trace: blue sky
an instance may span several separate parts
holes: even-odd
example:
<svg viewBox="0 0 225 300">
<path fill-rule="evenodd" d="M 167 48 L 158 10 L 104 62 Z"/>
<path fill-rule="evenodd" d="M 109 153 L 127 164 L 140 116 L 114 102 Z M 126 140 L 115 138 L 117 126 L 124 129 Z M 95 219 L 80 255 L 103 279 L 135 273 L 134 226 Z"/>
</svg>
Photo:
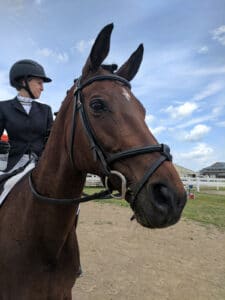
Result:
<svg viewBox="0 0 225 300">
<path fill-rule="evenodd" d="M 146 121 L 149 127 L 160 142 L 169 144 L 174 158 L 174 162 L 182 166 L 197 171 L 218 161 L 225 161 L 225 0 L 191 0 L 187 1 L 175 0 L 140 1 L 128 0 L 21 0 L 1 0 L 0 5 L 0 31 L 1 35 L 0 62 L 0 100 L 10 99 L 15 96 L 15 90 L 9 86 L 8 73 L 11 66 L 17 60 L 27 58 L 39 61 L 45 68 L 47 75 L 53 79 L 52 83 L 45 85 L 45 90 L 42 95 L 41 101 L 49 104 L 54 112 L 58 110 L 67 90 L 72 84 L 74 78 L 78 77 L 89 53 L 93 42 L 100 30 L 107 24 L 113 22 L 114 28 L 112 35 L 110 53 L 105 62 L 121 65 L 137 47 L 142 42 L 145 49 L 143 62 L 137 75 L 132 82 L 132 89 L 137 98 L 142 102 L 147 111 Z"/>
</svg>

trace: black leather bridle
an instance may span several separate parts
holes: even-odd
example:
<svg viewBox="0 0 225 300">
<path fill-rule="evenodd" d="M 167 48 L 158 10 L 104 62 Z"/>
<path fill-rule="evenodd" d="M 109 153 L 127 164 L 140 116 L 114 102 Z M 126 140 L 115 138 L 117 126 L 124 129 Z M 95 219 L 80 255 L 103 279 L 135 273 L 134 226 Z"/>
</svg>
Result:
<svg viewBox="0 0 225 300">
<path fill-rule="evenodd" d="M 127 191 L 126 182 L 124 175 L 117 171 L 111 169 L 111 165 L 116 161 L 143 154 L 156 152 L 160 153 L 160 157 L 151 165 L 140 181 L 136 184 L 134 189 L 129 189 L 129 193 L 130 195 L 129 200 L 131 207 L 134 207 L 137 196 L 147 181 L 164 161 L 172 161 L 172 158 L 169 147 L 165 144 L 157 144 L 149 146 L 135 148 L 117 153 L 110 153 L 106 152 L 99 142 L 92 128 L 87 114 L 85 110 L 84 101 L 82 91 L 85 87 L 90 85 L 94 82 L 99 81 L 116 81 L 121 83 L 130 89 L 131 87 L 130 83 L 125 79 L 119 76 L 112 74 L 108 75 L 103 75 L 95 76 L 82 83 L 81 84 L 80 79 L 77 80 L 74 92 L 73 120 L 72 121 L 70 144 L 70 158 L 73 165 L 75 168 L 74 157 L 74 142 L 76 127 L 76 120 L 77 122 L 76 114 L 80 113 L 81 120 L 89 141 L 92 152 L 95 160 L 99 160 L 101 164 L 103 173 L 106 179 L 105 183 L 108 189 L 108 182 L 107 180 L 111 174 L 113 174 L 119 177 L 121 181 L 121 188 L 123 191 L 121 197 L 124 198 Z M 73 204 L 87 201 L 98 198 L 105 197 L 109 192 L 108 190 L 89 196 L 73 199 L 58 199 L 46 197 L 38 193 L 33 186 L 31 175 L 30 174 L 29 181 L 32 192 L 36 198 L 45 202 L 60 204 Z M 126 187 L 122 189 L 122 185 Z"/>
</svg>

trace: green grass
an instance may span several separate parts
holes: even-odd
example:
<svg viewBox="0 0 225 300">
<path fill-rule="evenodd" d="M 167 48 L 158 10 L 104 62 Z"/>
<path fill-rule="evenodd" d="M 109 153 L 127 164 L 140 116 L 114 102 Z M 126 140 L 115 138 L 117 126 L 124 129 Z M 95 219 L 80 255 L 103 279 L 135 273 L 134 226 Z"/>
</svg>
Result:
<svg viewBox="0 0 225 300">
<path fill-rule="evenodd" d="M 187 219 L 193 220 L 205 224 L 211 224 L 217 226 L 217 227 L 225 230 L 225 196 L 200 193 L 195 192 L 195 200 L 188 200 L 183 212 L 182 216 Z M 129 207 L 129 204 L 124 200 L 108 199 L 110 200 L 96 200 L 100 203 L 109 203 Z M 94 193 L 102 189 L 96 188 L 85 188 L 85 192 L 89 194 Z"/>
<path fill-rule="evenodd" d="M 210 186 L 203 186 L 205 187 L 200 187 L 200 191 L 202 192 L 207 191 L 216 190 L 216 187 Z M 219 187 L 218 191 L 225 191 L 225 187 Z"/>
<path fill-rule="evenodd" d="M 200 222 L 207 224 L 212 224 L 218 227 L 223 228 L 225 229 L 225 196 L 208 194 L 200 193 L 195 193 L 195 199 L 193 200 L 188 200 L 183 212 L 183 217 Z"/>
</svg>

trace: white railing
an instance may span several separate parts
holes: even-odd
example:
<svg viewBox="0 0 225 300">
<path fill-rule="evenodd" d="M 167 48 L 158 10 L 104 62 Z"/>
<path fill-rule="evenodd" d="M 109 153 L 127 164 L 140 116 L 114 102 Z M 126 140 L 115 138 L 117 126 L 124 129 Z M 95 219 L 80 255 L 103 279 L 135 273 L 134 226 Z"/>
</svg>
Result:
<svg viewBox="0 0 225 300">
<path fill-rule="evenodd" d="M 189 186 L 195 187 L 197 191 L 200 191 L 200 188 L 203 187 L 215 187 L 218 191 L 220 187 L 225 187 L 225 178 L 221 178 L 205 177 L 194 177 L 196 178 L 188 177 L 181 177 L 181 179 L 183 183 L 188 190 Z M 103 186 L 103 185 L 99 176 L 88 174 L 85 185 L 88 186 Z"/>
<path fill-rule="evenodd" d="M 187 187 L 191 186 L 196 187 L 197 191 L 200 191 L 201 186 L 207 187 L 205 186 L 211 187 L 215 187 L 218 191 L 220 187 L 225 187 L 225 178 L 221 178 L 205 177 L 194 177 L 196 178 L 188 177 L 181 177 L 181 179 L 184 185 Z"/>
<path fill-rule="evenodd" d="M 85 186 L 95 187 L 102 186 L 103 186 L 102 182 L 99 176 L 95 175 L 88 174 L 86 178 Z"/>
</svg>

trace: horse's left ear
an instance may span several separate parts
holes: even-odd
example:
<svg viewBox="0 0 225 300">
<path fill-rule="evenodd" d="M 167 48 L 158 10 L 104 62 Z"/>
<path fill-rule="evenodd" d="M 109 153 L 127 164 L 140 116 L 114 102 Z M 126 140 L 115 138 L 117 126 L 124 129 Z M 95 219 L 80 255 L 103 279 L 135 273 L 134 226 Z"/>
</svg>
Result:
<svg viewBox="0 0 225 300">
<path fill-rule="evenodd" d="M 97 71 L 101 64 L 108 54 L 110 46 L 110 41 L 111 33 L 113 29 L 113 23 L 106 25 L 100 32 L 97 37 L 92 48 L 89 56 L 84 66 L 82 71 L 82 75 L 84 76 L 88 75 L 88 74 L 91 70 L 92 72 Z"/>
<path fill-rule="evenodd" d="M 139 68 L 142 61 L 144 49 L 143 44 L 140 44 L 136 51 L 132 54 L 129 58 L 119 69 L 115 74 L 124 78 L 128 80 L 128 81 L 132 80 L 138 71 Z"/>
</svg>

